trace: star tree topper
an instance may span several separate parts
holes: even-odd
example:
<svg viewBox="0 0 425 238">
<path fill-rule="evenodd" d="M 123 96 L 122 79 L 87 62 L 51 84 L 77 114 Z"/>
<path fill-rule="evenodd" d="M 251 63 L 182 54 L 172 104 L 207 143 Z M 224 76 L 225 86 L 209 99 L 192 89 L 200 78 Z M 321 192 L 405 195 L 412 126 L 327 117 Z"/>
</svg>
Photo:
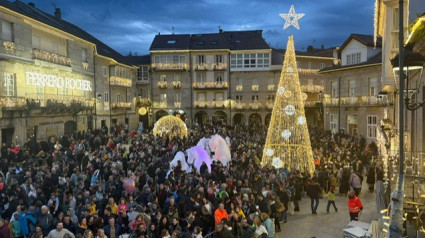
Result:
<svg viewBox="0 0 425 238">
<path fill-rule="evenodd" d="M 295 13 L 295 10 L 293 5 L 292 4 L 290 10 L 288 14 L 280 14 L 281 17 L 285 19 L 285 24 L 283 28 L 284 29 L 285 29 L 292 25 L 293 26 L 298 29 L 300 29 L 298 22 L 298 20 L 304 16 L 306 14 L 302 13 Z"/>
</svg>

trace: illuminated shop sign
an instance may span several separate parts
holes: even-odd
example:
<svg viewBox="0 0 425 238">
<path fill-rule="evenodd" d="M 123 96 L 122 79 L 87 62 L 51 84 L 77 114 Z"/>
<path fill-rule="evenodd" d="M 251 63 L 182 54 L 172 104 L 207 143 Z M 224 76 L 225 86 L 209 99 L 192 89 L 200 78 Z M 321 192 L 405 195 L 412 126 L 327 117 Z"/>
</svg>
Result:
<svg viewBox="0 0 425 238">
<path fill-rule="evenodd" d="M 91 81 L 81 79 L 65 78 L 58 76 L 38 73 L 32 72 L 26 72 L 26 84 L 29 85 L 44 87 L 63 88 L 75 90 L 92 91 L 91 85 Z"/>
</svg>

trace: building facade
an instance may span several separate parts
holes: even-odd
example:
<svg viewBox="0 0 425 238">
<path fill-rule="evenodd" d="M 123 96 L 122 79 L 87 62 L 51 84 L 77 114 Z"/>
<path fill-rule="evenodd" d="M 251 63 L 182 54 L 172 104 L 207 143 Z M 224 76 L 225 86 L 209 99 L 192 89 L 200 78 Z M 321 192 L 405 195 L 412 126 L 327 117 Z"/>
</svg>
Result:
<svg viewBox="0 0 425 238">
<path fill-rule="evenodd" d="M 208 123 L 220 120 L 230 124 L 248 123 L 268 124 L 270 118 L 282 66 L 284 51 L 270 48 L 262 37 L 262 30 L 252 31 L 225 32 L 220 29 L 219 33 L 183 35 L 157 35 L 151 44 L 152 94 L 152 104 L 153 122 L 165 115 L 172 114 L 180 116 L 187 124 L 198 123 Z M 308 123 L 319 126 L 323 124 L 321 97 L 323 93 L 324 84 L 323 77 L 317 73 L 319 69 L 332 65 L 334 59 L 333 50 L 315 49 L 311 48 L 306 52 L 298 52 L 297 57 L 302 88 L 307 94 L 306 107 Z"/>
<path fill-rule="evenodd" d="M 381 75 L 381 42 L 379 38 L 375 48 L 373 37 L 369 35 L 351 34 L 339 50 L 340 60 L 340 64 L 325 68 L 320 71 L 326 78 L 324 99 L 325 123 L 324 128 L 335 133 L 342 130 L 349 134 L 362 136 L 369 141 L 373 140 L 376 142 L 378 138 L 377 131 L 381 120 L 387 117 L 387 108 L 393 105 L 392 101 L 387 97 L 380 96 L 378 91 L 382 88 Z"/>
<path fill-rule="evenodd" d="M 31 3 L 1 1 L 0 6 L 1 35 L 0 56 L 0 79 L 2 87 L 0 87 L 0 114 L 1 142 L 23 144 L 28 137 L 47 138 L 51 136 L 58 136 L 91 129 L 99 128 L 97 112 L 102 112 L 100 99 L 109 96 L 108 100 L 113 103 L 110 108 L 119 111 L 123 105 L 127 111 L 134 110 L 128 115 L 135 115 L 134 103 L 129 106 L 128 102 L 132 102 L 132 92 L 118 87 L 131 88 L 136 77 L 136 67 L 127 64 L 124 58 L 116 52 L 95 38 L 79 28 L 61 19 L 60 9 L 56 9 L 54 15 L 50 15 L 38 9 Z M 119 89 L 124 98 L 111 99 L 111 93 L 107 95 L 103 94 L 104 90 L 117 94 Z M 110 121 L 117 117 L 116 123 L 130 117 L 119 118 L 120 112 L 114 112 L 109 114 Z M 104 73 L 104 65 L 108 71 L 106 79 Z M 113 86 L 105 89 L 105 82 Z M 137 123 L 137 119 L 133 119 L 133 128 Z"/>
</svg>

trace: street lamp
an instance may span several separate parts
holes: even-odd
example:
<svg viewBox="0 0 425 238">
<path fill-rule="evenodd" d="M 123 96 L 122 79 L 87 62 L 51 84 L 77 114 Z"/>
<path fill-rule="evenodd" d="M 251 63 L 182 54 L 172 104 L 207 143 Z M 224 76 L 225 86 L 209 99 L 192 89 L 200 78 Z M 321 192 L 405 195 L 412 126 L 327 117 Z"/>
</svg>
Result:
<svg viewBox="0 0 425 238">
<path fill-rule="evenodd" d="M 95 131 L 97 128 L 97 122 L 98 118 L 97 107 L 97 103 L 100 102 L 102 96 L 100 92 L 96 95 L 96 96 L 94 108 L 95 110 Z"/>
<path fill-rule="evenodd" d="M 409 66 L 412 70 L 414 62 L 417 67 L 420 63 L 419 58 L 413 57 L 412 53 L 406 54 L 404 52 L 404 0 L 399 0 L 399 58 L 395 57 L 392 62 L 394 74 L 397 70 L 397 64 L 398 62 L 399 82 L 399 174 L 396 187 L 392 194 L 391 199 L 392 200 L 390 218 L 388 237 L 401 237 L 403 228 L 403 209 L 404 187 L 404 156 L 405 158 L 404 149 L 404 126 L 405 124 L 404 119 L 405 109 L 404 111 L 405 103 L 404 93 L 405 89 L 405 81 L 406 75 L 404 74 L 405 68 L 405 59 L 406 61 L 406 72 Z M 415 110 L 423 105 L 423 103 L 416 105 L 411 105 L 410 108 Z M 410 103 L 410 98 L 407 102 L 408 106 Z M 422 65 L 423 67 L 423 60 Z"/>
</svg>

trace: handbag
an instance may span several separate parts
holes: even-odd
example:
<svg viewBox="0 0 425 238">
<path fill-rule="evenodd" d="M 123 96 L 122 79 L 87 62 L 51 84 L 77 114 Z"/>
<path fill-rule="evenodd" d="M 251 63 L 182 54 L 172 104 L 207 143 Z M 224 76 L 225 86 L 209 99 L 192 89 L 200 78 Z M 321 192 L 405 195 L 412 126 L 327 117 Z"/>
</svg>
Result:
<svg viewBox="0 0 425 238">
<path fill-rule="evenodd" d="M 281 213 L 285 211 L 285 207 L 283 203 L 282 204 L 277 210 L 280 214 Z"/>
</svg>

